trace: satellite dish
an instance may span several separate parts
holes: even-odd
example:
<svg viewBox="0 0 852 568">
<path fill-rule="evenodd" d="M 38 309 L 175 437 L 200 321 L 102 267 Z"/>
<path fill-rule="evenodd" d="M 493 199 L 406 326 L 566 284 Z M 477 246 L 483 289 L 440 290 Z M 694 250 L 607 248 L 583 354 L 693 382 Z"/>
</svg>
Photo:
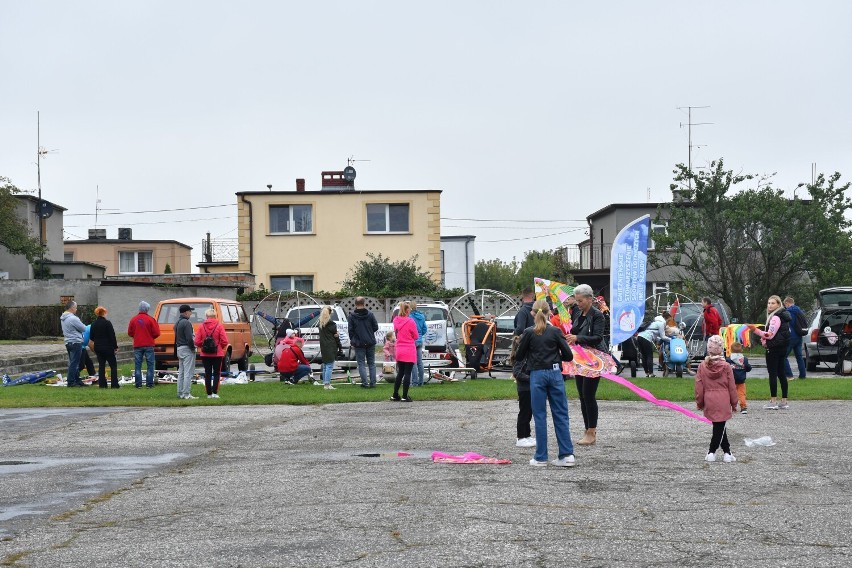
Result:
<svg viewBox="0 0 852 568">
<path fill-rule="evenodd" d="M 51 217 L 54 211 L 53 204 L 47 201 L 43 200 L 39 202 L 39 214 L 40 218 L 45 219 Z"/>
<path fill-rule="evenodd" d="M 355 168 L 351 166 L 347 166 L 343 171 L 343 178 L 348 182 L 353 182 L 356 177 L 356 172 Z"/>
</svg>

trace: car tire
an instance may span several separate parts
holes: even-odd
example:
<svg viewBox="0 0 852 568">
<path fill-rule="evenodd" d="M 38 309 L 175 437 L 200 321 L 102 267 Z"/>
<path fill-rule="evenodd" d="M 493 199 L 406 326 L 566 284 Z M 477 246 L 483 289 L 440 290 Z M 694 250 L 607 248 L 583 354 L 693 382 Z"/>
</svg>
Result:
<svg viewBox="0 0 852 568">
<path fill-rule="evenodd" d="M 630 364 L 631 378 L 636 378 L 637 374 L 637 370 L 638 366 L 636 361 L 631 359 Z"/>
<path fill-rule="evenodd" d="M 247 371 L 249 368 L 249 359 L 248 352 L 246 352 L 243 357 L 237 361 L 238 371 Z"/>
<path fill-rule="evenodd" d="M 230 373 L 230 369 L 232 364 L 231 357 L 231 350 L 227 350 L 222 360 L 221 373 L 229 375 Z"/>
<path fill-rule="evenodd" d="M 819 362 L 818 359 L 814 358 L 809 352 L 806 348 L 804 353 L 806 362 L 806 368 L 808 372 L 813 372 L 817 370 L 817 366 Z"/>
</svg>

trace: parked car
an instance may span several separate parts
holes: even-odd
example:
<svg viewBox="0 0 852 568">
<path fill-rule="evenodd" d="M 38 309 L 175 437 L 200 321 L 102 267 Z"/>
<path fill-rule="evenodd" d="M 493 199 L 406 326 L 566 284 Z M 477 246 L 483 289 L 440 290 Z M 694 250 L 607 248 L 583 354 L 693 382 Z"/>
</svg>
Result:
<svg viewBox="0 0 852 568">
<path fill-rule="evenodd" d="M 206 319 L 205 312 L 212 307 L 216 312 L 217 319 L 222 323 L 229 341 L 223 360 L 222 371 L 229 371 L 232 363 L 236 361 L 239 371 L 248 370 L 248 360 L 251 355 L 251 326 L 241 303 L 237 301 L 217 298 L 191 297 L 165 300 L 158 303 L 153 316 L 157 321 L 162 334 L 155 340 L 154 352 L 157 370 L 177 367 L 178 363 L 175 351 L 174 325 L 180 316 L 179 308 L 183 303 L 191 306 L 193 310 L 190 320 L 196 333 L 200 324 Z"/>
<path fill-rule="evenodd" d="M 418 303 L 417 310 L 423 313 L 426 319 L 427 333 L 424 339 L 424 349 L 428 352 L 424 358 L 440 358 L 428 356 L 428 353 L 443 353 L 457 348 L 456 333 L 449 320 L 449 307 L 443 302 L 429 302 L 427 303 Z M 393 310 L 391 321 L 399 314 L 398 306 Z M 393 330 L 392 326 L 388 329 Z"/>
<path fill-rule="evenodd" d="M 305 341 L 303 351 L 308 361 L 319 362 L 321 358 L 320 354 L 318 321 L 321 310 L 324 306 L 314 304 L 291 307 L 285 316 L 299 329 L 301 336 Z M 354 351 L 351 347 L 348 331 L 347 315 L 340 305 L 331 305 L 331 320 L 335 322 L 344 354 L 348 360 L 354 359 Z"/>
<path fill-rule="evenodd" d="M 818 308 L 811 318 L 808 334 L 804 338 L 803 351 L 808 371 L 815 371 L 820 363 L 836 364 L 838 347 L 844 335 L 844 327 L 846 339 L 849 339 L 849 328 L 852 324 L 852 287 L 835 287 L 818 291 Z M 825 332 L 828 327 L 830 332 Z"/>
</svg>

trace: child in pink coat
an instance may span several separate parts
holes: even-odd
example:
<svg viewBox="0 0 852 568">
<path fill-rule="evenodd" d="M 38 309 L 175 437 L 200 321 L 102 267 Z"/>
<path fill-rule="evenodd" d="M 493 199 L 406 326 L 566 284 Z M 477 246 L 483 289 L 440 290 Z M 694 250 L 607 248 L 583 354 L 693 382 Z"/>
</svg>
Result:
<svg viewBox="0 0 852 568">
<path fill-rule="evenodd" d="M 696 375 L 695 392 L 697 408 L 704 411 L 704 416 L 712 422 L 713 428 L 709 451 L 704 460 L 710 462 L 716 461 L 715 455 L 720 445 L 724 454 L 723 461 L 729 463 L 737 460 L 732 454 L 725 429 L 726 423 L 732 416 L 732 411 L 736 409 L 738 400 L 732 368 L 724 359 L 723 339 L 718 335 L 713 335 L 708 339 L 707 346 L 708 357 L 699 365 Z"/>
<path fill-rule="evenodd" d="M 409 315 L 411 309 L 408 302 L 401 302 L 398 316 L 393 319 L 393 324 L 397 340 L 395 357 L 397 361 L 397 373 L 394 385 L 394 391 L 391 401 L 411 402 L 408 393 L 412 371 L 417 359 L 417 354 L 415 342 L 418 338 L 418 330 L 415 322 Z M 398 395 L 401 384 L 403 389 L 402 398 Z"/>
</svg>

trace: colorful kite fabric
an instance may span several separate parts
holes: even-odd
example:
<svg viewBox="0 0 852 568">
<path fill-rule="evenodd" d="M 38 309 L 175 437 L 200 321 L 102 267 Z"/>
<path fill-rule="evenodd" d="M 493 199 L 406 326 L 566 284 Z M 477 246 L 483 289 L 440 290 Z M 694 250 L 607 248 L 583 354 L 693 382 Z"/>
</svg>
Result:
<svg viewBox="0 0 852 568">
<path fill-rule="evenodd" d="M 667 400 L 661 400 L 656 398 L 653 394 L 646 390 L 639 387 L 628 380 L 617 375 L 609 373 L 604 373 L 601 376 L 628 388 L 636 394 L 653 404 L 679 412 L 689 417 L 711 425 L 713 423 L 703 416 L 697 414 Z"/>
<path fill-rule="evenodd" d="M 731 354 L 731 346 L 734 342 L 738 342 L 742 344 L 745 349 L 751 346 L 751 335 L 750 333 L 751 327 L 762 327 L 764 324 L 731 324 L 719 330 L 722 338 L 725 349 L 725 353 Z"/>
<path fill-rule="evenodd" d="M 610 354 L 593 348 L 585 347 L 578 345 L 570 345 L 573 355 L 573 360 L 569 362 L 563 362 L 561 371 L 563 375 L 577 375 L 585 377 L 599 377 L 604 373 L 615 373 L 617 369 L 617 364 Z"/>
<path fill-rule="evenodd" d="M 571 320 L 570 313 L 563 303 L 573 294 L 574 287 L 561 283 L 541 278 L 535 277 L 534 282 L 537 300 L 549 298 L 559 316 L 560 322 L 563 333 L 570 334 L 571 326 Z"/>
<path fill-rule="evenodd" d="M 456 463 L 479 464 L 512 464 L 511 460 L 505 459 L 487 457 L 471 452 L 467 452 L 460 456 L 435 451 L 432 455 L 433 462 L 440 463 Z"/>
</svg>

